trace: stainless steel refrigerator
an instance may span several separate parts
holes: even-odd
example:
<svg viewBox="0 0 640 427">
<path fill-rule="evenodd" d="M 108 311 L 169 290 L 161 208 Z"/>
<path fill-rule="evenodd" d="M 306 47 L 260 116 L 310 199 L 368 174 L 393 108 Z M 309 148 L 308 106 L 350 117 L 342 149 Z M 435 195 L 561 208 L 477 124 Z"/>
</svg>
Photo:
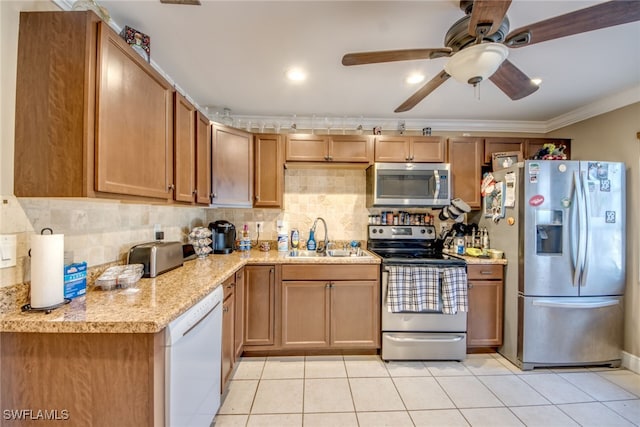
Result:
<svg viewBox="0 0 640 427">
<path fill-rule="evenodd" d="M 480 226 L 488 228 L 491 248 L 502 249 L 508 261 L 505 278 L 504 340 L 499 352 L 524 370 L 542 366 L 593 365 L 600 364 L 620 366 L 623 331 L 623 295 L 625 283 L 625 166 L 621 163 L 590 161 L 529 160 L 493 173 L 497 184 L 484 200 Z"/>
</svg>

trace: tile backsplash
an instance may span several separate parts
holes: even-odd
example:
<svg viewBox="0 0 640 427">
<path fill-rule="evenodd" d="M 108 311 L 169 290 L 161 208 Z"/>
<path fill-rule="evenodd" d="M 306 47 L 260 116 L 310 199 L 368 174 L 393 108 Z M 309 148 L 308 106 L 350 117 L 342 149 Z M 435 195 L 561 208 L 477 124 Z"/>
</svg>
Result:
<svg viewBox="0 0 640 427">
<path fill-rule="evenodd" d="M 158 223 L 165 234 L 165 240 L 186 241 L 186 236 L 191 228 L 204 224 L 205 208 L 133 204 L 109 200 L 89 199 L 19 198 L 12 196 L 2 196 L 0 200 L 0 234 L 17 234 L 17 262 L 15 267 L 0 269 L 0 287 L 8 286 L 28 280 L 28 254 L 30 235 L 48 227 L 54 231 L 65 235 L 65 251 L 73 251 L 74 261 L 85 261 L 92 266 L 123 260 L 130 247 L 136 244 L 154 240 L 154 226 Z"/>
<path fill-rule="evenodd" d="M 243 224 L 248 224 L 252 239 L 256 238 L 255 223 L 259 221 L 264 223 L 264 232 L 259 236 L 261 240 L 277 240 L 276 220 L 285 220 L 288 229 L 295 228 L 299 229 L 302 239 L 306 240 L 314 219 L 321 216 L 327 223 L 329 239 L 342 241 L 355 240 L 366 241 L 367 225 L 369 212 L 365 204 L 365 171 L 349 169 L 305 169 L 287 168 L 285 174 L 284 209 L 207 209 L 206 214 L 207 222 L 223 219 L 230 221 L 241 231 Z M 319 226 L 316 238 L 324 239 L 323 229 Z"/>
</svg>

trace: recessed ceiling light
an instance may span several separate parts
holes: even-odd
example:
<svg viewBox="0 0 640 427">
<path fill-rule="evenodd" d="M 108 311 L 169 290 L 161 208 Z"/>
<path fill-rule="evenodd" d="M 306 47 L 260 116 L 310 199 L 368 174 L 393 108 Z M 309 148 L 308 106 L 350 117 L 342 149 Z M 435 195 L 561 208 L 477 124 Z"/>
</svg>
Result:
<svg viewBox="0 0 640 427">
<path fill-rule="evenodd" d="M 289 80 L 296 82 L 300 82 L 305 80 L 306 78 L 306 74 L 303 69 L 297 68 L 292 68 L 288 70 L 287 69 L 286 75 Z"/>
<path fill-rule="evenodd" d="M 423 81 L 425 77 L 423 74 L 419 73 L 414 73 L 410 75 L 405 79 L 406 83 L 411 84 L 415 84 L 419 83 Z"/>
<path fill-rule="evenodd" d="M 540 78 L 534 78 L 530 80 L 532 81 L 531 82 L 536 85 L 539 86 L 540 86 L 540 85 L 542 81 Z"/>
</svg>

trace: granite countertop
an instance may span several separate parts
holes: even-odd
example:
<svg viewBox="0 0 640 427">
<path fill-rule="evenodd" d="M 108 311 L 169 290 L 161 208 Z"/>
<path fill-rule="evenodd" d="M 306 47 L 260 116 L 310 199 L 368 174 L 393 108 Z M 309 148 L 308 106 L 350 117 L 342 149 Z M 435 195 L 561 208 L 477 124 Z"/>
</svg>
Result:
<svg viewBox="0 0 640 427">
<path fill-rule="evenodd" d="M 380 258 L 374 255 L 370 257 L 347 257 L 287 258 L 285 252 L 252 250 L 248 252 L 236 252 L 226 255 L 211 255 L 206 258 L 186 261 L 183 266 L 154 278 L 142 279 L 130 288 L 105 291 L 94 288 L 93 283 L 88 283 L 86 295 L 73 300 L 68 304 L 54 310 L 48 314 L 41 312 L 22 312 L 18 306 L 0 315 L 0 332 L 79 333 L 156 333 L 165 328 L 169 323 L 212 291 L 244 265 L 257 264 L 309 263 L 320 264 L 380 264 Z"/>
</svg>

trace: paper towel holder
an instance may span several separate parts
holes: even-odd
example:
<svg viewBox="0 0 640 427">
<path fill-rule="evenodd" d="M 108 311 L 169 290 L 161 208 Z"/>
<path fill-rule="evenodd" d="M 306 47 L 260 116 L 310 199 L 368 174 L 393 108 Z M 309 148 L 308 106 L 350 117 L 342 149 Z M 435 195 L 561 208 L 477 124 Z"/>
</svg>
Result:
<svg viewBox="0 0 640 427">
<path fill-rule="evenodd" d="M 64 298 L 62 302 L 50 306 L 44 307 L 39 307 L 37 308 L 33 307 L 28 303 L 22 306 L 21 309 L 22 312 L 43 312 L 46 314 L 50 313 L 55 309 L 71 302 L 71 298 Z M 50 227 L 46 227 L 41 230 L 40 234 L 43 235 L 47 231 L 53 235 L 53 231 Z M 31 257 L 31 249 L 28 250 L 28 256 Z"/>
</svg>

